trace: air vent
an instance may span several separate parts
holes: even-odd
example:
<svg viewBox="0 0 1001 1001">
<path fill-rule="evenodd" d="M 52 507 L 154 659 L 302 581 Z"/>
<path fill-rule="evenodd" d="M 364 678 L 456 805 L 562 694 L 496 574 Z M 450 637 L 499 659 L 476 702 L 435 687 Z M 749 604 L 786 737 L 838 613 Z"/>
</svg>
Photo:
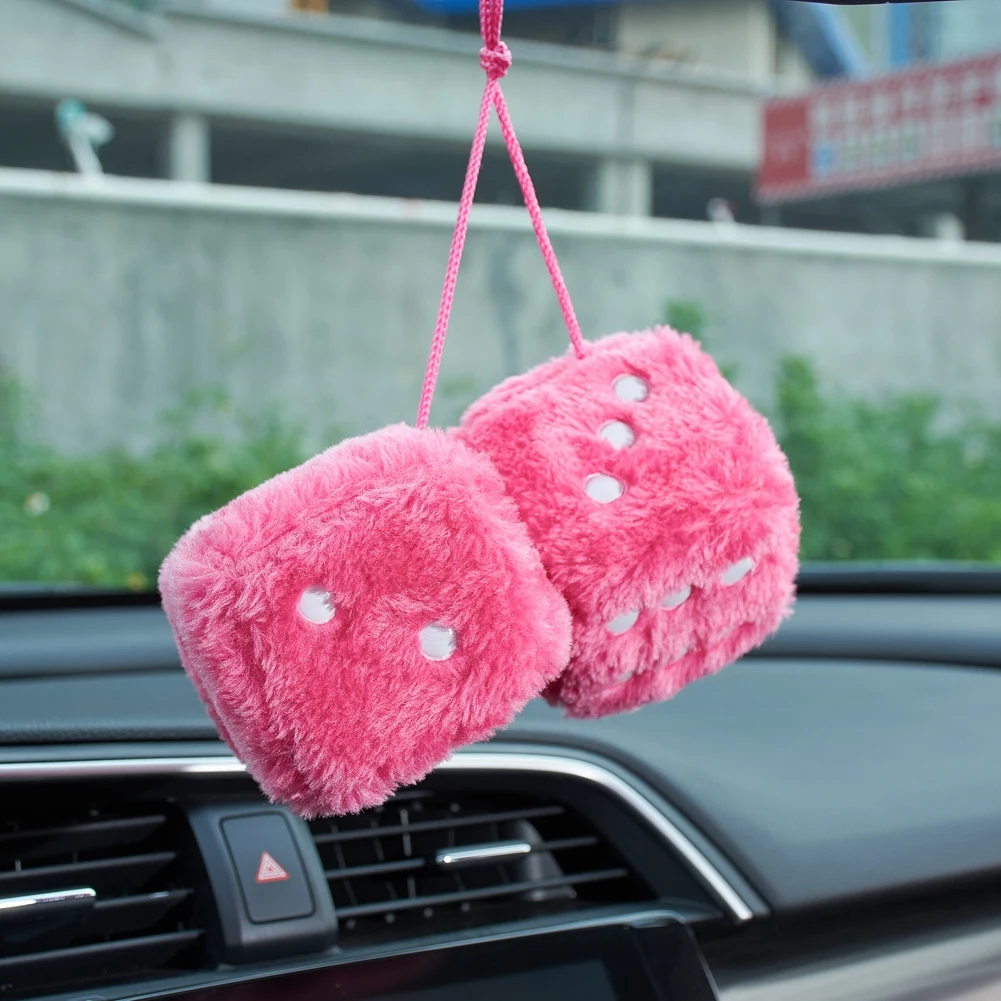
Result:
<svg viewBox="0 0 1001 1001">
<path fill-rule="evenodd" d="M 88 803 L 47 811 L 21 811 L 11 820 L 7 803 L 0 819 L 0 997 L 7 999 L 63 988 L 114 982 L 140 973 L 145 977 L 200 966 L 203 932 L 193 919 L 195 892 L 183 872 L 181 845 L 183 822 L 168 803 L 128 813 Z"/>
<path fill-rule="evenodd" d="M 564 804 L 523 795 L 494 792 L 486 794 L 420 789 L 401 793 L 382 807 L 353 816 L 315 821 L 311 825 L 339 915 L 342 941 L 423 934 L 518 919 L 599 904 L 650 900 L 651 894 L 582 815 Z"/>
</svg>

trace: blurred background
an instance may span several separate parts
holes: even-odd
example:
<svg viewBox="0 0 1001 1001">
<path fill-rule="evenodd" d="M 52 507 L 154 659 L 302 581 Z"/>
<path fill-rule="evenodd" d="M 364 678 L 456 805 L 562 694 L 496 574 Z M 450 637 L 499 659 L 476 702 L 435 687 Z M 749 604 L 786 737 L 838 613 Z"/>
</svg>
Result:
<svg viewBox="0 0 1001 1001">
<path fill-rule="evenodd" d="M 0 5 L 0 580 L 150 588 L 164 551 L 193 518 L 341 437 L 414 417 L 482 81 L 475 5 L 468 0 L 4 0 Z M 773 420 L 796 474 L 804 504 L 804 557 L 815 560 L 890 559 L 1001 561 L 1001 8 L 995 0 L 834 7 L 788 0 L 510 0 L 503 25 L 515 62 L 503 86 L 587 337 L 668 322 L 699 337 L 734 383 Z M 432 421 L 445 425 L 495 382 L 565 350 L 567 336 L 496 129 L 487 151 Z"/>
</svg>

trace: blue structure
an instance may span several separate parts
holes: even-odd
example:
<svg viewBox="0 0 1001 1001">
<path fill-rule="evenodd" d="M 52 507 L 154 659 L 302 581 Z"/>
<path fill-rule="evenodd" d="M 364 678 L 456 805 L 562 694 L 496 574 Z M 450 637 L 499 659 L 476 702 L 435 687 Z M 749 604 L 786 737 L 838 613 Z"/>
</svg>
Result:
<svg viewBox="0 0 1001 1001">
<path fill-rule="evenodd" d="M 889 20 L 888 30 L 889 40 L 889 62 L 891 67 L 895 69 L 906 67 L 912 60 L 912 29 L 913 13 L 908 3 L 888 10 Z"/>
<path fill-rule="evenodd" d="M 797 0 L 770 0 L 779 24 L 799 48 L 810 66 L 821 78 L 840 77 L 862 77 L 868 75 L 867 61 L 838 9 L 823 4 L 801 2 Z M 594 6 L 622 0 L 504 0 L 507 10 L 529 10 L 553 9 L 572 6 Z M 478 0 L 413 0 L 425 11 L 440 14 L 474 14 L 478 8 Z M 660 0 L 668 4 L 672 0 Z"/>
<path fill-rule="evenodd" d="M 778 22 L 797 46 L 812 69 L 822 78 L 845 77 L 861 78 L 869 75 L 868 62 L 838 8 L 817 3 L 791 2 L 787 0 L 771 0 Z"/>
</svg>

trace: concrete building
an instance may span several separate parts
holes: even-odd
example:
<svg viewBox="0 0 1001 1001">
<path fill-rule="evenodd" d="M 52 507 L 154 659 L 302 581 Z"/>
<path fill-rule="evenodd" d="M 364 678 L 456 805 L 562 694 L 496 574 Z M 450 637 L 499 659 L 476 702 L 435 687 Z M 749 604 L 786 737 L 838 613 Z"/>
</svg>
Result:
<svg viewBox="0 0 1001 1001">
<path fill-rule="evenodd" d="M 69 163 L 51 120 L 55 101 L 73 96 L 110 119 L 117 135 L 101 152 L 106 172 L 133 176 L 452 200 L 460 186 L 481 80 L 473 15 L 394 5 L 388 0 L 340 0 L 328 5 L 340 14 L 295 11 L 291 0 L 5 0 L 0 5 L 0 166 L 67 170 Z M 829 38 L 791 22 L 784 0 L 666 0 L 579 8 L 569 20 L 546 11 L 514 11 L 504 23 L 517 60 L 504 88 L 544 205 L 623 214 L 703 218 L 710 197 L 728 198 L 743 221 L 758 221 L 749 190 L 758 159 L 760 103 L 768 93 L 805 87 L 840 58 Z M 493 144 L 485 162 L 480 198 L 500 204 L 519 201 L 516 183 L 499 145 Z"/>
<path fill-rule="evenodd" d="M 414 414 L 455 214 L 459 189 L 482 80 L 469 14 L 415 14 L 404 24 L 382 0 L 359 0 L 353 13 L 294 15 L 270 0 L 225 7 L 170 0 L 152 12 L 114 0 L 0 0 L 0 369 L 16 376 L 34 402 L 40 439 L 77 453 L 112 444 L 142 450 L 157 438 L 159 415 L 191 392 L 224 386 L 239 409 L 258 412 L 271 403 L 307 429 L 313 447 Z M 707 198 L 721 195 L 735 202 L 739 220 L 755 221 L 748 191 L 759 158 L 761 100 L 768 94 L 852 65 L 830 24 L 782 20 L 812 9 L 748 0 L 665 1 L 659 8 L 624 7 L 607 23 L 581 7 L 577 42 L 556 35 L 545 11 L 512 14 L 508 28 L 516 63 L 504 87 L 547 211 L 548 224 L 586 336 L 656 324 L 671 299 L 704 305 L 710 342 L 753 401 L 769 408 L 778 360 L 792 351 L 811 357 L 831 390 L 876 400 L 905 391 L 936 393 L 958 412 L 971 403 L 996 419 L 999 412 L 1001 249 L 975 245 L 704 222 Z M 502 149 L 495 142 L 485 167 L 480 205 L 475 208 L 435 405 L 434 422 L 449 424 L 469 401 L 502 378 L 566 349 L 560 314 L 524 211 Z M 100 153 L 109 177 L 99 182 L 71 174 L 52 119 L 56 101 L 76 97 L 114 123 L 118 135 Z M 638 218 L 651 213 L 703 222 Z"/>
</svg>

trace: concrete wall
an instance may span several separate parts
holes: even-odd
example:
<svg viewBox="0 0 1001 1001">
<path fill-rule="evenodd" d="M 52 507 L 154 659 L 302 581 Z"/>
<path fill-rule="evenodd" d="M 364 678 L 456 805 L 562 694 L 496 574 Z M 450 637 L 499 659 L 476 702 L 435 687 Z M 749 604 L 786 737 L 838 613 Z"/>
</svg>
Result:
<svg viewBox="0 0 1001 1001">
<path fill-rule="evenodd" d="M 66 447 L 85 449 L 114 442 L 140 447 L 149 441 L 157 414 L 193 387 L 223 385 L 242 407 L 258 409 L 271 400 L 308 425 L 318 446 L 331 422 L 353 433 L 414 417 L 453 221 L 453 205 L 114 179 L 94 184 L 69 175 L 0 170 L 0 361 L 20 376 L 37 399 L 44 437 Z M 830 387 L 873 396 L 905 390 L 937 391 L 956 401 L 974 399 L 1001 418 L 1001 248 L 910 240 L 808 233 L 551 212 L 552 235 L 587 336 L 645 326 L 659 320 L 668 297 L 701 300 L 711 313 L 711 339 L 722 359 L 740 365 L 739 385 L 758 403 L 767 403 L 777 358 L 789 350 L 813 356 Z M 565 350 L 560 315 L 523 210 L 489 206 L 474 212 L 433 419 L 451 422 L 464 404 L 504 376 Z"/>
</svg>

